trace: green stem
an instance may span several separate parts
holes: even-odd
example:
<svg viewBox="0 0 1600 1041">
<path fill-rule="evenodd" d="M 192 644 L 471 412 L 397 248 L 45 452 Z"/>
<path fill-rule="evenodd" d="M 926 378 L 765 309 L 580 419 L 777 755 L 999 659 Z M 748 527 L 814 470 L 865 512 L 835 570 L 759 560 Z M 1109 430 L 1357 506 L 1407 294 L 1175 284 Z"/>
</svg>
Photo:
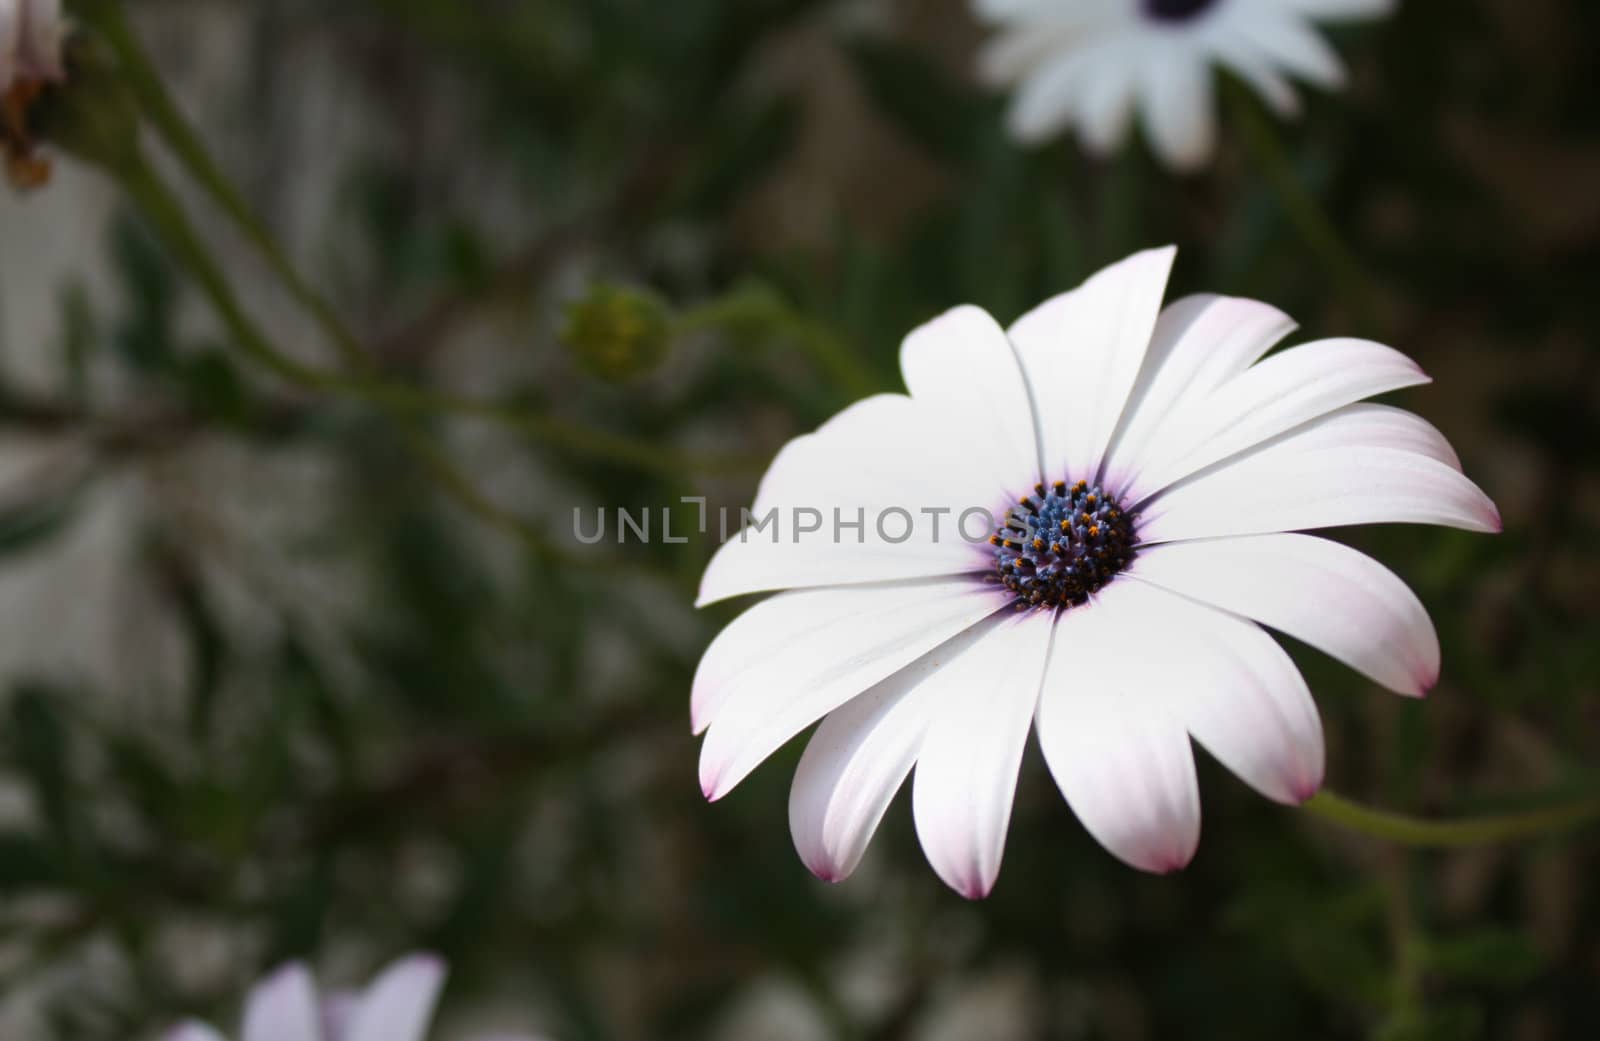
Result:
<svg viewBox="0 0 1600 1041">
<path fill-rule="evenodd" d="M 461 507 L 487 524 L 526 544 L 530 550 L 550 563 L 580 564 L 592 573 L 603 575 L 625 574 L 634 578 L 649 576 L 675 587 L 683 585 L 683 576 L 662 569 L 649 561 L 596 554 L 576 554 L 550 540 L 541 527 L 500 506 L 480 491 L 472 481 L 444 452 L 413 425 L 402 425 L 400 430 L 407 448 L 425 467 L 444 491 Z"/>
<path fill-rule="evenodd" d="M 710 329 L 754 328 L 776 338 L 787 338 L 809 354 L 821 372 L 852 397 L 862 397 L 883 389 L 882 382 L 856 351 L 828 325 L 795 311 L 783 297 L 768 287 L 757 283 L 746 283 L 735 288 L 731 293 L 688 310 L 678 316 L 673 331 L 678 335 Z"/>
<path fill-rule="evenodd" d="M 305 388 L 328 389 L 336 379 L 279 351 L 248 316 L 227 278 L 193 227 L 181 204 L 141 156 L 126 163 L 117 172 L 125 188 L 198 283 L 241 348 L 249 355 L 288 382 Z"/>
<path fill-rule="evenodd" d="M 408 415 L 439 414 L 481 419 L 570 453 L 636 469 L 677 476 L 686 472 L 737 473 L 752 469 L 757 461 L 741 456 L 704 457 L 675 452 L 616 433 L 588 428 L 558 418 L 534 414 L 515 404 L 456 397 L 403 384 L 326 371 L 297 360 L 278 350 L 245 311 L 221 268 L 198 235 L 177 198 L 142 158 L 117 170 L 126 189 L 199 284 L 235 340 L 246 353 L 286 381 L 304 389 L 359 398 L 390 411 Z"/>
<path fill-rule="evenodd" d="M 675 477 L 688 472 L 735 473 L 753 470 L 757 462 L 741 456 L 701 457 L 667 451 L 656 444 L 546 416 L 530 414 L 526 408 L 501 402 L 464 399 L 383 380 L 372 375 L 369 355 L 327 301 L 302 279 L 212 158 L 170 95 L 126 19 L 120 0 L 86 0 L 79 6 L 117 53 L 123 74 L 145 112 L 190 173 L 254 243 L 290 291 L 307 307 L 336 343 L 354 375 L 323 370 L 280 352 L 248 316 L 221 268 L 201 239 L 177 198 L 142 157 L 121 164 L 115 172 L 203 288 L 241 349 L 282 378 L 304 389 L 355 396 L 392 411 L 410 414 L 442 414 L 478 418 L 574 454 Z"/>
<path fill-rule="evenodd" d="M 368 352 L 342 321 L 327 299 L 309 285 L 292 265 L 244 199 L 206 149 L 200 137 L 176 103 L 126 19 L 122 4 L 111 0 L 90 0 L 84 8 L 120 61 L 122 73 L 147 116 L 180 162 L 254 245 L 297 300 L 310 311 L 336 345 L 345 363 L 359 367 L 368 363 Z"/>
<path fill-rule="evenodd" d="M 1304 804 L 1303 808 L 1316 815 L 1350 829 L 1378 838 L 1414 847 L 1446 848 L 1509 842 L 1572 829 L 1600 818 L 1600 797 L 1591 797 L 1533 810 L 1448 820 L 1421 819 L 1364 806 L 1325 790 Z"/>
<path fill-rule="evenodd" d="M 311 368 L 279 352 L 246 313 L 227 279 L 194 230 L 178 201 L 143 159 L 123 168 L 123 183 L 203 289 L 234 338 L 252 356 L 291 383 L 308 389 L 342 391 L 365 398 L 399 415 L 406 444 L 447 493 L 480 518 L 524 542 L 545 557 L 559 555 L 538 528 L 491 503 L 413 424 L 417 414 L 446 413 L 490 419 L 573 451 L 643 468 L 658 468 L 674 474 L 688 460 L 608 433 L 587 430 L 546 417 L 532 416 L 505 406 L 443 397 L 402 385 L 368 382 Z"/>
<path fill-rule="evenodd" d="M 535 414 L 516 404 L 456 397 L 396 384 L 379 384 L 342 381 L 338 387 L 395 411 L 425 414 L 438 414 L 480 419 L 569 453 L 635 469 L 676 477 L 688 473 L 711 474 L 739 474 L 758 472 L 764 461 L 756 457 L 740 455 L 701 455 L 673 451 L 645 441 L 550 416 Z"/>
<path fill-rule="evenodd" d="M 843 388 L 851 397 L 864 397 L 882 389 L 880 380 L 843 339 L 822 323 L 807 319 L 797 322 L 794 331 L 800 342 L 835 383 Z"/>
<path fill-rule="evenodd" d="M 467 476 L 461 472 L 449 458 L 418 430 L 406 424 L 401 431 L 408 449 L 420 460 L 444 490 L 463 507 L 481 520 L 523 542 L 539 556 L 551 559 L 561 555 L 537 526 L 503 509 L 482 494 Z"/>
<path fill-rule="evenodd" d="M 1376 324 L 1378 298 L 1376 284 L 1300 176 L 1268 117 L 1248 94 L 1236 87 L 1229 94 L 1231 113 L 1246 147 L 1256 165 L 1273 190 L 1286 216 L 1307 248 L 1316 255 L 1349 302 L 1368 324 Z"/>
</svg>

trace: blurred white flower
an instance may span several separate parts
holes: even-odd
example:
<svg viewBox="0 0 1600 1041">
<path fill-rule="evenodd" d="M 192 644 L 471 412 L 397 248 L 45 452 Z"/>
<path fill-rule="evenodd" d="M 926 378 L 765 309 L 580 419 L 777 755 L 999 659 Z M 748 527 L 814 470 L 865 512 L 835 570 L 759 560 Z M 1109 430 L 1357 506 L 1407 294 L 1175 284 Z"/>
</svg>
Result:
<svg viewBox="0 0 1600 1041">
<path fill-rule="evenodd" d="M 699 603 L 781 589 L 734 620 L 707 649 L 693 682 L 692 729 L 705 734 L 699 772 L 706 797 L 719 800 L 784 743 L 821 718 L 794 776 L 790 824 L 801 859 L 821 878 L 838 881 L 854 869 L 891 800 L 915 766 L 911 809 L 924 852 L 943 880 L 971 899 L 987 895 L 999 871 L 1021 757 L 1031 727 L 1064 797 L 1092 835 L 1127 864 L 1159 873 L 1185 866 L 1196 849 L 1201 815 L 1190 736 L 1259 792 L 1285 804 L 1308 799 L 1322 783 L 1325 747 L 1317 711 L 1299 671 L 1262 625 L 1290 634 L 1401 694 L 1422 696 L 1439 675 L 1439 641 L 1421 603 L 1393 573 L 1359 552 L 1296 530 L 1402 521 L 1497 532 L 1501 520 L 1438 431 L 1413 414 L 1361 399 L 1429 381 L 1413 362 L 1387 346 L 1355 339 L 1322 340 L 1263 358 L 1294 324 L 1267 304 L 1208 294 L 1160 307 L 1174 250 L 1141 252 L 1025 315 L 1008 332 L 977 307 L 959 307 L 910 334 L 900 354 L 908 395 L 882 394 L 859 402 L 780 451 L 761 483 L 752 517 L 809 510 L 853 527 L 746 532 L 722 546 L 703 575 Z M 965 512 L 1000 522 L 988 542 L 966 532 Z"/>
<path fill-rule="evenodd" d="M 257 985 L 247 999 L 238 1041 L 424 1041 L 446 973 L 444 962 L 430 955 L 415 954 L 395 962 L 362 992 L 321 995 L 309 970 L 301 963 L 290 963 Z M 227 1041 L 226 1037 L 207 1024 L 191 1020 L 170 1032 L 163 1041 Z M 492 1041 L 536 1041 L 531 1038 L 503 1037 Z"/>
<path fill-rule="evenodd" d="M 58 0 L 0 0 L 0 166 L 7 181 L 17 189 L 36 188 L 49 180 L 52 164 L 39 154 L 29 124 L 29 110 L 47 83 L 62 78 L 62 44 L 65 32 Z"/>
<path fill-rule="evenodd" d="M 0 0 L 0 95 L 7 93 L 16 82 L 56 80 L 62 77 L 61 53 L 64 31 L 59 0 Z"/>
<path fill-rule="evenodd" d="M 1024 142 L 1040 142 L 1074 125 L 1087 149 L 1105 155 L 1122 144 L 1136 106 L 1156 154 L 1171 167 L 1191 170 L 1211 158 L 1216 140 L 1212 65 L 1222 65 L 1244 80 L 1283 116 L 1296 115 L 1299 102 L 1289 76 L 1329 89 L 1343 85 L 1344 65 L 1312 23 L 1383 16 L 1392 9 L 1394 0 L 973 0 L 979 16 L 1002 29 L 980 58 L 983 75 L 993 83 L 1019 87 L 1008 117 L 1011 131 Z"/>
</svg>

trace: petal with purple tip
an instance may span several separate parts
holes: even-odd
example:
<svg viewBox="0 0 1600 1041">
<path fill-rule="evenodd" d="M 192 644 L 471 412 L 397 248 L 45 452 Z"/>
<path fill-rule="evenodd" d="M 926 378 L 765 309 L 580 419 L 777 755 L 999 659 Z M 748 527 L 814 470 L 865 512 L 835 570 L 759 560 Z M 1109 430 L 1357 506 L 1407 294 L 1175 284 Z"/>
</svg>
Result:
<svg viewBox="0 0 1600 1041">
<path fill-rule="evenodd" d="M 424 1041 L 446 974 L 445 964 L 434 955 L 416 954 L 402 959 L 388 968 L 363 992 L 358 1005 L 352 1012 L 345 1036 L 331 1041 Z"/>
<path fill-rule="evenodd" d="M 1125 863 L 1145 871 L 1166 874 L 1186 866 L 1198 845 L 1200 826 L 1199 794 L 1189 735 L 1173 704 L 1179 692 L 1172 688 L 1183 663 L 1160 657 L 1164 644 L 1142 625 L 1137 596 L 1127 597 L 1128 582 L 1108 586 L 1091 606 L 1066 611 L 1059 620 L 1036 716 L 1039 740 L 1047 765 L 1073 812 L 1097 841 Z"/>
<path fill-rule="evenodd" d="M 308 1041 L 321 1041 L 323 1035 L 318 996 L 315 983 L 307 967 L 301 963 L 291 963 L 279 969 L 256 986 L 246 1002 L 240 1041 L 279 1041 L 304 1038 Z"/>
<path fill-rule="evenodd" d="M 1438 636 L 1420 600 L 1392 571 L 1362 553 L 1323 538 L 1284 533 L 1165 544 L 1142 550 L 1129 571 L 1133 576 L 1191 598 L 1252 619 L 1311 645 L 1395 692 L 1419 697 L 1436 683 L 1441 662 Z"/>
<path fill-rule="evenodd" d="M 696 673 L 693 698 L 694 726 L 706 729 L 700 763 L 701 784 L 708 798 L 720 799 L 772 753 L 816 720 L 1004 606 L 996 588 L 971 577 L 911 581 L 841 589 L 801 590 L 780 594 L 754 607 L 731 623 L 706 652 Z"/>
<path fill-rule="evenodd" d="M 948 886 L 969 899 L 981 899 L 991 891 L 1000 869 L 1022 755 L 1037 702 L 1054 620 L 1050 611 L 1027 611 L 1003 615 L 993 628 L 928 682 L 937 688 L 937 700 L 919 750 L 913 785 L 913 809 L 918 836 L 928 861 Z"/>
</svg>

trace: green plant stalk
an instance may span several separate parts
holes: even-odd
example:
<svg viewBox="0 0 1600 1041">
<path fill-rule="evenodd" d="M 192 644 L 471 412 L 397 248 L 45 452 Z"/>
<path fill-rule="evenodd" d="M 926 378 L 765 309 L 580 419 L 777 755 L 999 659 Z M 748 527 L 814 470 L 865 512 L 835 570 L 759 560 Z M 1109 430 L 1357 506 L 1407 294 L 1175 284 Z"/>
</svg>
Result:
<svg viewBox="0 0 1600 1041">
<path fill-rule="evenodd" d="M 771 336 L 789 338 L 809 354 L 819 369 L 838 386 L 853 397 L 863 397 L 883 389 L 880 379 L 855 351 L 824 323 L 795 312 L 781 296 L 764 286 L 747 284 L 735 288 L 731 293 L 684 312 L 678 316 L 675 326 L 676 335 L 749 323 L 765 328 Z"/>
<path fill-rule="evenodd" d="M 1325 789 L 1302 806 L 1307 811 L 1341 826 L 1380 839 L 1418 848 L 1454 848 L 1517 841 L 1569 830 L 1600 819 L 1600 797 L 1592 797 L 1527 811 L 1447 820 L 1423 819 L 1364 806 Z"/>
<path fill-rule="evenodd" d="M 188 172 L 241 229 L 296 299 L 309 310 L 333 341 L 347 365 L 363 366 L 369 363 L 368 352 L 339 317 L 329 301 L 300 276 L 247 203 L 209 153 L 198 134 L 174 100 L 127 20 L 121 3 L 116 0 L 89 0 L 83 8 L 119 59 L 125 81 L 155 128 Z"/>
<path fill-rule="evenodd" d="M 226 276 L 198 235 L 179 202 L 143 157 L 139 155 L 115 171 L 129 195 L 151 221 L 181 263 L 197 281 L 240 346 L 248 355 L 286 381 L 309 389 L 332 389 L 336 379 L 279 351 L 248 316 Z"/>
<path fill-rule="evenodd" d="M 125 188 L 157 228 L 202 288 L 235 339 L 247 353 L 292 384 L 316 390 L 351 389 L 375 397 L 394 408 L 411 409 L 421 404 L 407 389 L 353 383 L 305 365 L 280 353 L 247 315 L 220 268 L 200 240 L 179 203 L 143 158 L 120 170 Z M 405 443 L 448 493 L 482 518 L 523 540 L 540 553 L 549 553 L 549 546 L 535 528 L 495 507 L 412 425 L 409 417 L 402 424 Z"/>
<path fill-rule="evenodd" d="M 741 456 L 703 457 L 667 451 L 646 442 L 551 417 L 535 415 L 515 404 L 456 397 L 362 375 L 329 372 L 282 353 L 247 314 L 223 271 L 200 238 L 176 197 L 142 158 L 115 170 L 127 191 L 200 286 L 243 351 L 284 380 L 303 389 L 358 398 L 395 413 L 411 416 L 441 414 L 481 419 L 573 454 L 676 477 L 686 472 L 735 473 L 750 471 L 756 461 Z"/>
<path fill-rule="evenodd" d="M 592 554 L 578 555 L 552 542 L 541 527 L 504 508 L 482 493 L 458 466 L 414 424 L 405 424 L 400 431 L 408 449 L 434 477 L 438 485 L 463 509 L 491 527 L 497 528 L 519 541 L 549 564 L 579 564 L 592 573 L 604 575 L 625 574 L 635 578 L 649 576 L 675 586 L 683 585 L 683 576 L 666 571 L 647 561 Z M 699 577 L 697 571 L 691 578 L 691 584 Z"/>
<path fill-rule="evenodd" d="M 424 414 L 440 414 L 481 419 L 571 454 L 678 478 L 685 473 L 714 474 L 745 474 L 759 471 L 764 461 L 758 457 L 739 455 L 700 455 L 673 451 L 624 435 L 592 428 L 555 417 L 534 414 L 514 404 L 454 397 L 396 384 L 344 384 L 349 389 L 393 410 Z"/>
<path fill-rule="evenodd" d="M 460 471 L 413 425 L 416 418 L 409 413 L 435 410 L 440 402 L 403 386 L 360 383 L 310 367 L 280 353 L 247 315 L 222 271 L 201 242 L 176 199 L 143 159 L 122 169 L 124 187 L 157 227 L 205 292 L 232 335 L 249 354 L 291 383 L 315 390 L 343 390 L 361 394 L 405 415 L 400 422 L 406 445 L 434 477 L 441 488 L 478 517 L 520 539 L 541 555 L 549 556 L 555 551 L 535 526 L 504 511 L 484 497 Z M 573 448 L 585 442 L 578 432 L 556 428 L 556 433 Z M 633 445 L 623 445 L 624 454 L 633 459 Z"/>
<path fill-rule="evenodd" d="M 743 473 L 758 467 L 758 461 L 743 457 L 703 457 L 667 451 L 653 444 L 551 417 L 530 414 L 527 409 L 509 403 L 464 399 L 382 380 L 372 374 L 369 355 L 323 297 L 308 287 L 210 156 L 171 97 L 126 20 L 120 0 L 83 0 L 78 8 L 103 35 L 117 55 L 123 73 L 137 101 L 186 168 L 262 252 L 277 275 L 329 333 L 356 374 L 332 373 L 293 358 L 279 351 L 248 316 L 223 271 L 197 233 L 179 201 L 142 156 L 124 157 L 113 171 L 198 282 L 241 347 L 251 357 L 289 383 L 304 389 L 355 397 L 405 415 L 442 414 L 482 419 L 569 453 L 675 477 L 687 473 Z"/>
<path fill-rule="evenodd" d="M 864 397 L 882 389 L 880 381 L 851 348 L 833 330 L 814 320 L 801 318 L 794 325 L 793 332 L 803 346 L 830 377 L 853 397 Z"/>
<path fill-rule="evenodd" d="M 527 545 L 533 552 L 548 560 L 561 556 L 560 551 L 551 545 L 537 526 L 503 509 L 482 494 L 467 476 L 460 471 L 451 460 L 420 431 L 407 423 L 401 432 L 408 448 L 425 466 L 441 487 L 465 509 L 489 525 L 498 528 Z"/>
</svg>

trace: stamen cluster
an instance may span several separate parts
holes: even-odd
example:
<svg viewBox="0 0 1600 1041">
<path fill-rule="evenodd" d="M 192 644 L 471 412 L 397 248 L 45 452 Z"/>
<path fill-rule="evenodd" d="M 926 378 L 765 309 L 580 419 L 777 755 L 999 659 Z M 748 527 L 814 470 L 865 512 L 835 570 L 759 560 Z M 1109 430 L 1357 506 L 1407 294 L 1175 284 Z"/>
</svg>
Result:
<svg viewBox="0 0 1600 1041">
<path fill-rule="evenodd" d="M 989 539 L 995 550 L 996 579 L 1015 595 L 1016 608 L 1062 608 L 1080 605 L 1122 571 L 1133 558 L 1136 537 L 1133 519 L 1117 502 L 1104 494 L 1101 488 L 1080 480 L 1069 487 L 1065 482 L 1035 486 L 1033 495 L 1022 497 L 1008 512 L 1003 526 Z"/>
<path fill-rule="evenodd" d="M 1143 7 L 1147 16 L 1156 20 L 1167 21 L 1183 21 L 1193 18 L 1215 4 L 1218 0 L 1143 0 Z"/>
</svg>

